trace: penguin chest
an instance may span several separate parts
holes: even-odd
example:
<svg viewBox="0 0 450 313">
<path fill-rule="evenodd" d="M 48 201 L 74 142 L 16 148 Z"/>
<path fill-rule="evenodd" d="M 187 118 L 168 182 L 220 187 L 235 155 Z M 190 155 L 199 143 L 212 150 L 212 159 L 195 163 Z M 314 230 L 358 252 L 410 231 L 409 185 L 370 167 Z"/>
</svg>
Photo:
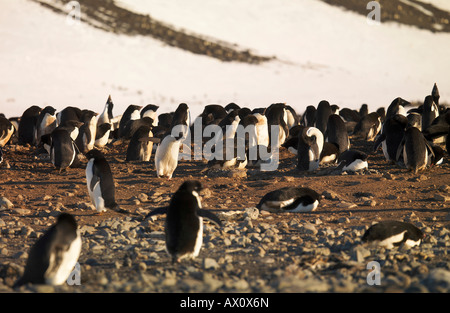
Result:
<svg viewBox="0 0 450 313">
<path fill-rule="evenodd" d="M 391 236 L 383 240 L 382 240 L 378 243 L 379 245 L 388 248 L 386 249 L 391 249 L 395 246 L 400 244 L 403 241 L 406 230 L 396 235 Z"/>
<path fill-rule="evenodd" d="M 65 250 L 60 249 L 56 248 L 50 255 L 49 266 L 44 276 L 47 284 L 52 285 L 60 285 L 64 283 L 67 279 L 75 266 L 80 254 L 81 250 L 82 240 L 78 230 L 77 232 L 77 236 L 75 240 L 71 242 L 69 249 Z"/>
<path fill-rule="evenodd" d="M 171 177 L 178 164 L 178 158 L 180 143 L 179 141 L 170 141 L 166 139 L 158 146 L 155 156 L 155 163 L 157 174 L 159 177 L 163 176 L 167 176 Z"/>
<path fill-rule="evenodd" d="M 102 212 L 106 211 L 104 198 L 102 194 L 101 187 L 101 183 L 99 178 L 95 175 L 93 170 L 94 164 L 94 159 L 91 159 L 88 163 L 86 169 L 86 173 L 87 187 L 90 198 L 95 207 L 97 211 Z"/>
</svg>

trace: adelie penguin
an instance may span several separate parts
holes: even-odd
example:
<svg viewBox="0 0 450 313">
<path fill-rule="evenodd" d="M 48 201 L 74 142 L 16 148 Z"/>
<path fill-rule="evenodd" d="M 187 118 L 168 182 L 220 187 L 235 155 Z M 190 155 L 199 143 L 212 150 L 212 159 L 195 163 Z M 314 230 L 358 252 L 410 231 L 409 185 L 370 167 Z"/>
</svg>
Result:
<svg viewBox="0 0 450 313">
<path fill-rule="evenodd" d="M 321 131 L 314 127 L 304 127 L 298 137 L 297 153 L 298 161 L 297 165 L 297 169 L 301 171 L 312 171 L 318 169 L 320 162 L 320 156 L 322 152 L 324 141 L 323 135 Z"/>
<path fill-rule="evenodd" d="M 35 143 L 35 133 L 37 121 L 40 113 L 42 109 L 38 106 L 34 105 L 25 110 L 20 118 L 18 134 L 19 143 L 23 145 L 27 144 L 31 145 Z"/>
<path fill-rule="evenodd" d="M 67 213 L 62 213 L 57 217 L 57 222 L 48 229 L 35 243 L 30 250 L 23 275 L 15 283 L 13 287 L 14 289 L 26 284 L 36 284 L 59 285 L 65 283 L 75 266 L 81 252 L 82 242 L 77 223 L 74 217 Z"/>
<path fill-rule="evenodd" d="M 335 144 L 338 148 L 340 153 L 344 152 L 350 148 L 350 142 L 346 127 L 344 122 L 340 116 L 332 113 L 329 117 L 327 125 L 327 129 L 324 137 L 326 141 Z"/>
<path fill-rule="evenodd" d="M 275 138 L 272 136 L 272 132 L 273 128 L 278 130 L 278 146 L 281 146 L 285 141 L 289 134 L 289 129 L 287 123 L 287 118 L 286 105 L 283 103 L 274 103 L 269 106 L 265 112 L 265 115 L 267 119 L 269 138 L 269 145 L 271 146 L 275 144 L 271 141 Z"/>
<path fill-rule="evenodd" d="M 316 122 L 316 110 L 315 106 L 309 105 L 306 109 L 302 117 L 301 121 L 301 125 L 305 126 L 306 127 L 314 127 Z"/>
<path fill-rule="evenodd" d="M 423 104 L 422 115 L 422 131 L 425 131 L 428 127 L 432 125 L 433 121 L 439 116 L 439 109 L 437 104 L 433 101 L 433 97 L 431 95 L 427 96 L 426 96 Z"/>
<path fill-rule="evenodd" d="M 120 213 L 129 214 L 130 212 L 120 208 L 115 199 L 115 188 L 113 175 L 109 164 L 102 153 L 96 149 L 91 150 L 85 155 L 88 161 L 86 168 L 86 179 L 88 192 L 91 200 L 95 207 L 96 211 L 100 214 L 107 211 L 107 209 L 115 211 Z"/>
<path fill-rule="evenodd" d="M 203 188 L 199 181 L 185 181 L 179 188 L 173 196 L 168 207 L 157 208 L 149 213 L 145 218 L 158 214 L 166 214 L 165 228 L 166 250 L 172 259 L 172 263 L 179 262 L 183 259 L 193 259 L 199 255 L 203 240 L 203 218 L 208 219 L 220 227 L 222 226 L 220 219 L 211 212 L 202 208 L 200 193 Z"/>
<path fill-rule="evenodd" d="M 425 138 L 423 134 L 417 128 L 413 127 L 408 127 L 405 132 L 402 140 L 397 150 L 397 156 L 396 156 L 398 163 L 403 156 L 403 162 L 408 171 L 412 171 L 416 174 L 420 171 L 425 169 L 429 162 L 429 155 L 432 154 L 434 158 L 434 151 L 432 147 Z"/>
<path fill-rule="evenodd" d="M 321 197 L 317 192 L 309 188 L 297 187 L 284 187 L 267 193 L 260 201 L 256 207 L 260 210 L 264 210 L 275 213 L 292 212 L 312 212 L 318 207 Z"/>
<path fill-rule="evenodd" d="M 125 136 L 124 131 L 126 126 L 128 122 L 132 120 L 136 120 L 140 118 L 140 111 L 142 108 L 142 106 L 134 105 L 129 105 L 123 114 L 120 120 L 118 132 L 119 138 Z"/>
<path fill-rule="evenodd" d="M 382 125 L 381 119 L 378 113 L 372 112 L 365 116 L 361 118 L 361 119 L 355 126 L 353 133 L 356 136 L 364 139 L 368 141 L 373 141 L 381 129 Z"/>
<path fill-rule="evenodd" d="M 390 249 L 401 245 L 402 244 L 409 248 L 420 245 L 425 236 L 421 230 L 415 226 L 409 223 L 398 221 L 393 221 L 389 220 L 379 222 L 369 227 L 360 240 L 367 243 L 374 244 Z"/>
<path fill-rule="evenodd" d="M 55 108 L 50 106 L 46 106 L 40 113 L 37 120 L 35 132 L 35 141 L 36 145 L 39 145 L 41 141 L 41 137 L 44 135 L 49 134 L 57 127 L 56 110 Z"/>
<path fill-rule="evenodd" d="M 347 150 L 339 155 L 337 163 L 339 164 L 337 168 L 343 172 L 346 171 L 355 172 L 368 169 L 368 155 L 363 152 L 356 150 Z"/>
<path fill-rule="evenodd" d="M 134 133 L 128 145 L 126 156 L 126 161 L 139 161 L 146 162 L 150 161 L 151 156 L 153 147 L 153 143 L 152 138 L 153 138 L 152 129 L 152 125 L 143 125 L 137 129 Z"/>
<path fill-rule="evenodd" d="M 66 130 L 57 128 L 50 134 L 49 139 L 49 143 L 46 139 L 44 142 L 44 145 L 50 145 L 50 159 L 55 168 L 61 172 L 65 170 L 69 167 L 76 164 L 77 160 L 77 155 L 79 151 L 75 143 L 70 136 L 69 132 Z M 43 136 L 43 138 L 47 136 Z"/>
<path fill-rule="evenodd" d="M 98 117 L 97 121 L 98 125 L 101 125 L 105 123 L 110 123 L 111 125 L 114 118 L 113 111 L 114 104 L 112 100 L 110 95 L 109 95 L 103 111 L 102 112 Z"/>
<path fill-rule="evenodd" d="M 172 120 L 172 124 L 170 128 L 163 137 L 161 141 L 158 145 L 155 154 L 155 165 L 157 177 L 163 177 L 171 179 L 178 164 L 178 157 L 181 144 L 184 139 L 188 136 L 189 130 L 189 109 L 186 103 L 181 103 L 175 112 Z"/>
<path fill-rule="evenodd" d="M 12 136 L 14 132 L 14 127 L 13 123 L 6 118 L 2 116 L 0 116 L 0 148 L 5 146 L 8 143 Z"/>
<path fill-rule="evenodd" d="M 315 127 L 319 129 L 323 134 L 326 132 L 327 128 L 328 119 L 329 117 L 332 113 L 331 107 L 329 102 L 325 100 L 321 100 L 317 107 L 316 114 L 316 122 Z"/>
<path fill-rule="evenodd" d="M 92 111 L 88 110 L 84 110 L 82 114 L 82 122 L 84 123 L 79 129 L 79 134 L 75 142 L 76 142 L 78 148 L 83 154 L 93 149 L 95 145 L 97 126 L 97 116 L 98 114 Z"/>
<path fill-rule="evenodd" d="M 374 152 L 378 150 L 381 145 L 382 150 L 386 160 L 392 164 L 396 163 L 397 157 L 397 153 L 398 147 L 402 140 L 406 129 L 408 126 L 408 118 L 400 114 L 396 114 L 385 120 L 379 135 L 377 137 L 374 144 Z"/>
</svg>

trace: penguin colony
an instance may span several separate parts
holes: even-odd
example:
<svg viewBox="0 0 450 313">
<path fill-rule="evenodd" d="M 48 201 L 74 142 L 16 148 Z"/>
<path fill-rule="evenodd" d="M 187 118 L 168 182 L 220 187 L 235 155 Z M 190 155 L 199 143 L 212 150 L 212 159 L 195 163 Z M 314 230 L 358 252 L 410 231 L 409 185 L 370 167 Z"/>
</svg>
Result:
<svg viewBox="0 0 450 313">
<path fill-rule="evenodd" d="M 308 105 L 301 115 L 284 103 L 275 103 L 267 107 L 250 109 L 231 103 L 224 107 L 217 104 L 207 105 L 197 119 L 201 118 L 202 132 L 210 125 L 218 125 L 222 130 L 222 138 L 215 139 L 213 153 L 229 140 L 246 147 L 246 155 L 238 157 L 236 151 L 231 159 L 208 162 L 207 168 L 231 169 L 256 168 L 269 158 L 255 160 L 248 158 L 248 147 L 252 144 L 269 151 L 272 145 L 288 150 L 297 164 L 296 169 L 305 174 L 318 170 L 325 164 L 335 165 L 339 171 L 365 171 L 369 168 L 370 155 L 352 148 L 350 136 L 372 142 L 374 154 L 381 150 L 387 162 L 417 173 L 442 163 L 445 153 L 442 144 L 448 155 L 450 146 L 450 109 L 439 104 L 439 92 L 436 83 L 430 95 L 426 96 L 422 105 L 412 108 L 410 102 L 398 97 L 386 108 L 382 107 L 375 112 L 370 112 L 364 103 L 359 111 L 339 107 L 323 100 L 316 106 Z M 159 107 L 153 104 L 144 106 L 131 105 L 120 115 L 113 115 L 114 104 L 110 95 L 101 113 L 69 106 L 59 111 L 50 106 L 43 108 L 32 106 L 25 110 L 20 118 L 10 118 L 0 115 L 0 166 L 8 157 L 7 144 L 31 145 L 46 151 L 52 164 L 60 174 L 70 168 L 85 168 L 87 191 L 99 215 L 107 210 L 129 215 L 134 213 L 121 209 L 115 198 L 114 174 L 108 162 L 108 145 L 121 140 L 128 145 L 125 162 L 153 162 L 157 178 L 170 180 L 176 172 L 179 154 L 185 140 L 194 134 L 188 105 L 182 102 L 174 112 L 157 114 Z M 185 180 L 173 195 L 169 206 L 153 209 L 145 218 L 164 213 L 166 249 L 173 263 L 197 257 L 202 249 L 203 219 L 208 219 L 220 228 L 223 224 L 216 215 L 202 207 L 200 194 L 204 186 L 197 180 Z M 74 216 L 63 212 L 54 224 L 31 247 L 23 276 L 16 281 L 15 288 L 29 283 L 59 285 L 64 283 L 77 261 L 82 250 L 80 234 Z M 301 186 L 292 186 L 278 189 L 274 186 L 255 207 L 274 213 L 298 213 L 315 211 L 320 204 L 322 196 L 314 190 Z M 380 245 L 390 249 L 403 244 L 408 247 L 418 246 L 425 237 L 421 230 L 409 223 L 388 220 L 371 225 L 362 237 L 362 241 Z M 237 125 L 255 125 L 254 143 L 247 138 L 237 138 Z M 272 129 L 278 129 L 278 136 L 273 143 Z M 203 143 L 213 138 L 202 133 Z"/>
</svg>

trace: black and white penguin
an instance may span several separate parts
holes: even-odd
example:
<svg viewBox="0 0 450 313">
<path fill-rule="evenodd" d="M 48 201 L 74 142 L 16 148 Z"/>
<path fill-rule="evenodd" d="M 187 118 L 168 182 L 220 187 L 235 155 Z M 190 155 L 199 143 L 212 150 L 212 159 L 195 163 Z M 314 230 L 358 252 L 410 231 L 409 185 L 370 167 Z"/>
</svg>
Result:
<svg viewBox="0 0 450 313">
<path fill-rule="evenodd" d="M 439 90 L 436 83 L 435 82 L 431 93 L 432 99 L 433 97 L 433 102 L 436 103 L 439 107 L 439 101 L 440 97 Z"/>
<path fill-rule="evenodd" d="M 317 192 L 309 188 L 295 187 L 284 187 L 265 194 L 256 207 L 260 210 L 265 210 L 273 213 L 294 212 L 294 213 L 301 212 L 310 212 L 315 211 L 319 204 L 321 197 Z"/>
<path fill-rule="evenodd" d="M 5 117 L 1 116 L 0 117 L 0 147 L 4 147 L 10 140 L 15 130 L 13 123 Z"/>
<path fill-rule="evenodd" d="M 81 252 L 82 242 L 80 232 L 76 220 L 71 214 L 65 213 L 61 213 L 58 217 L 56 223 L 49 228 L 34 244 L 30 249 L 24 272 L 21 278 L 16 281 L 13 287 L 14 289 L 26 284 L 36 284 L 61 285 L 67 281 L 77 262 Z"/>
<path fill-rule="evenodd" d="M 239 115 L 240 109 L 238 110 L 233 110 L 229 113 L 222 119 L 218 125 L 220 128 L 221 126 L 223 136 L 223 140 L 229 139 L 233 139 L 235 136 L 237 128 L 241 119 Z"/>
<path fill-rule="evenodd" d="M 240 110 L 240 106 L 233 102 L 232 102 L 228 104 L 223 108 L 228 112 L 226 113 L 229 113 L 234 110 Z"/>
<path fill-rule="evenodd" d="M 321 101 L 320 101 L 317 107 L 316 114 L 316 120 L 315 127 L 320 130 L 323 134 L 326 132 L 328 120 L 329 116 L 332 114 L 331 107 L 328 101 L 324 100 L 323 100 Z"/>
<path fill-rule="evenodd" d="M 149 104 L 145 106 L 140 112 L 141 119 L 147 117 L 151 118 L 153 122 L 152 125 L 153 126 L 157 126 L 158 122 L 157 117 L 157 111 L 159 108 L 160 107 L 154 104 Z"/>
<path fill-rule="evenodd" d="M 433 121 L 439 116 L 439 109 L 437 104 L 433 101 L 433 97 L 431 95 L 427 95 L 429 96 L 426 96 L 422 107 L 422 130 L 425 131 L 428 127 L 432 125 Z"/>
<path fill-rule="evenodd" d="M 301 132 L 298 137 L 297 154 L 298 161 L 297 165 L 297 169 L 301 171 L 312 171 L 318 169 L 320 162 L 320 156 L 322 152 L 324 140 L 322 132 L 318 128 L 312 127 L 305 127 Z"/>
<path fill-rule="evenodd" d="M 339 149 L 339 154 L 350 148 L 350 140 L 348 134 L 347 129 L 343 120 L 340 116 L 335 114 L 331 114 L 328 120 L 326 133 L 324 135 L 325 141 L 336 144 Z"/>
<path fill-rule="evenodd" d="M 84 123 L 77 120 L 67 120 L 62 124 L 61 124 L 56 128 L 59 129 L 64 129 L 69 132 L 71 138 L 75 141 L 77 138 L 79 134 L 79 129 L 83 124 Z"/>
<path fill-rule="evenodd" d="M 123 132 L 127 124 L 130 120 L 136 120 L 140 118 L 140 111 L 142 108 L 142 106 L 134 105 L 129 105 L 123 114 L 120 120 L 119 124 L 118 135 L 120 139 L 124 136 Z"/>
<path fill-rule="evenodd" d="M 409 125 L 417 128 L 420 130 L 422 130 L 422 117 L 421 113 L 414 111 L 409 110 L 406 117 Z"/>
<path fill-rule="evenodd" d="M 289 129 L 287 124 L 287 120 L 286 105 L 283 103 L 274 103 L 269 106 L 265 111 L 265 115 L 267 119 L 269 138 L 269 145 L 273 146 L 272 139 L 272 128 L 277 126 L 278 132 L 278 146 L 280 146 L 284 143 L 287 138 L 289 134 Z"/>
<path fill-rule="evenodd" d="M 338 105 L 334 104 L 330 106 L 331 108 L 331 113 L 334 114 L 339 115 L 340 109 L 340 107 Z"/>
<path fill-rule="evenodd" d="M 71 120 L 75 120 L 82 121 L 83 110 L 77 107 L 68 106 L 56 114 L 58 126 L 59 125 L 65 124 L 65 122 Z"/>
<path fill-rule="evenodd" d="M 97 123 L 99 125 L 106 123 L 112 124 L 112 121 L 114 117 L 113 112 L 114 103 L 113 102 L 111 98 L 111 95 L 109 95 L 104 107 L 104 109 L 100 115 L 98 116 Z"/>
<path fill-rule="evenodd" d="M 305 127 L 306 126 L 301 125 L 297 125 L 290 129 L 288 138 L 287 139 L 282 145 L 282 147 L 286 148 L 290 153 L 297 155 L 298 141 L 299 141 L 298 137 L 302 132 Z"/>
<path fill-rule="evenodd" d="M 443 160 L 445 152 L 440 146 L 436 145 L 431 145 L 433 152 L 434 153 L 430 154 L 429 153 L 427 166 L 432 166 L 441 165 L 443 162 Z"/>
<path fill-rule="evenodd" d="M 40 113 L 37 120 L 35 132 L 35 141 L 36 145 L 39 145 L 41 141 L 41 137 L 44 135 L 49 134 L 57 127 L 56 110 L 54 107 L 50 106 L 46 106 Z"/>
<path fill-rule="evenodd" d="M 172 263 L 179 262 L 183 259 L 193 259 L 199 255 L 203 240 L 203 218 L 208 219 L 221 228 L 222 224 L 220 220 L 215 214 L 202 208 L 200 193 L 203 187 L 199 181 L 185 181 L 172 197 L 169 206 L 156 209 L 149 213 L 146 218 L 156 214 L 166 214 L 165 228 L 166 248 L 167 253 L 172 257 Z"/>
<path fill-rule="evenodd" d="M 444 113 L 439 115 L 432 123 L 427 129 L 423 130 L 423 133 L 425 137 L 428 141 L 436 141 L 434 140 L 440 137 L 445 136 L 450 132 L 450 109 Z M 447 135 L 447 141 L 449 137 Z"/>
<path fill-rule="evenodd" d="M 362 104 L 360 108 L 359 113 L 361 117 L 362 118 L 367 115 L 369 114 L 369 112 L 368 105 L 366 104 Z"/>
<path fill-rule="evenodd" d="M 343 108 L 339 110 L 339 116 L 341 116 L 344 120 L 346 122 L 359 122 L 361 119 L 361 117 L 358 111 L 351 109 L 347 108 Z"/>
<path fill-rule="evenodd" d="M 85 155 L 88 162 L 86 166 L 86 175 L 87 187 L 90 198 L 95 207 L 96 211 L 100 214 L 108 209 L 121 213 L 129 214 L 129 212 L 120 208 L 115 199 L 115 187 L 113 175 L 110 166 L 105 157 L 99 150 L 93 149 L 86 153 Z"/>
<path fill-rule="evenodd" d="M 247 157 L 247 153 L 248 149 L 245 143 L 245 138 L 239 138 L 235 137 L 237 138 L 226 139 L 217 143 L 212 149 L 212 153 L 214 153 L 214 157 L 207 162 L 207 168 L 212 168 L 225 170 L 235 168 L 240 169 L 244 169 L 247 165 L 248 162 Z M 241 147 L 242 151 L 239 150 Z"/>
<path fill-rule="evenodd" d="M 77 155 L 79 151 L 67 130 L 56 128 L 50 135 L 50 159 L 55 168 L 61 172 L 65 170 L 69 167 L 76 164 L 77 159 Z"/>
<path fill-rule="evenodd" d="M 301 122 L 301 126 L 302 125 L 306 127 L 314 127 L 316 122 L 316 107 L 312 105 L 308 105 L 310 106 L 307 106 L 305 111 L 302 116 Z"/>
<path fill-rule="evenodd" d="M 406 129 L 408 126 L 408 118 L 400 114 L 396 114 L 385 120 L 379 135 L 376 139 L 374 143 L 374 151 L 377 151 L 381 145 L 385 158 L 388 162 L 395 163 L 397 159 L 397 153 L 398 147 L 402 140 Z"/>
<path fill-rule="evenodd" d="M 268 147 L 270 142 L 269 137 L 269 128 L 267 120 L 267 118 L 264 114 L 264 112 L 260 112 L 253 110 L 252 115 L 256 117 L 258 121 L 255 125 L 257 137 L 257 144 L 260 145 Z"/>
<path fill-rule="evenodd" d="M 95 145 L 97 126 L 97 113 L 90 110 L 83 110 L 82 116 L 82 120 L 83 124 L 79 129 L 79 134 L 75 141 L 79 150 L 84 153 L 93 149 Z"/>
<path fill-rule="evenodd" d="M 368 169 L 368 155 L 363 152 L 356 150 L 350 149 L 352 150 L 347 150 L 340 154 L 337 161 L 338 165 L 338 169 L 339 169 L 343 172 L 347 171 L 351 172 L 355 172 L 363 170 Z"/>
<path fill-rule="evenodd" d="M 94 146 L 98 148 L 101 148 L 107 145 L 109 141 L 112 125 L 109 123 L 105 123 L 97 125 L 95 141 Z"/>
<path fill-rule="evenodd" d="M 411 103 L 400 97 L 395 98 L 388 107 L 388 108 L 386 112 L 385 119 L 387 119 L 397 114 L 400 114 L 406 116 L 406 111 L 405 107 L 411 104 Z"/>
<path fill-rule="evenodd" d="M 428 164 L 429 155 L 434 153 L 433 149 L 424 136 L 417 128 L 413 127 L 408 127 L 405 132 L 402 140 L 400 144 L 397 151 L 397 161 L 400 161 L 400 158 L 403 157 L 403 162 L 408 171 L 412 171 L 416 174 L 420 171 L 425 169 Z"/>
<path fill-rule="evenodd" d="M 378 245 L 390 249 L 399 246 L 403 244 L 407 247 L 412 247 L 420 245 L 425 236 L 421 230 L 415 226 L 409 223 L 398 221 L 389 220 L 387 221 L 382 221 L 372 225 L 367 230 L 363 235 L 361 239 L 364 242 Z"/>
<path fill-rule="evenodd" d="M 285 112 L 286 110 L 286 123 L 289 129 L 290 129 L 295 126 L 300 124 L 300 120 L 297 113 L 296 112 L 292 106 L 286 105 Z"/>
<path fill-rule="evenodd" d="M 139 161 L 146 162 L 150 161 L 151 156 L 153 148 L 153 142 L 151 139 L 153 136 L 152 129 L 152 125 L 143 125 L 134 132 L 128 145 L 126 156 L 126 161 Z"/>
<path fill-rule="evenodd" d="M 19 143 L 23 145 L 27 144 L 31 145 L 35 143 L 35 132 L 37 120 L 42 109 L 38 106 L 34 105 L 26 109 L 23 113 L 20 119 L 19 126 L 18 135 Z"/>
<path fill-rule="evenodd" d="M 339 157 L 340 153 L 338 146 L 334 143 L 328 142 L 324 142 L 322 151 L 320 155 L 320 159 L 319 163 L 322 164 L 332 163 L 336 163 Z"/>
<path fill-rule="evenodd" d="M 381 129 L 382 125 L 380 116 L 375 112 L 371 112 L 365 116 L 361 118 L 361 119 L 356 125 L 353 132 L 353 135 L 364 139 L 368 141 L 373 141 Z"/>
<path fill-rule="evenodd" d="M 155 154 L 155 165 L 157 177 L 163 177 L 171 179 L 178 164 L 178 157 L 181 144 L 187 137 L 189 132 L 190 119 L 189 114 L 189 108 L 186 103 L 181 103 L 176 110 L 173 116 L 171 126 L 158 145 Z"/>
</svg>

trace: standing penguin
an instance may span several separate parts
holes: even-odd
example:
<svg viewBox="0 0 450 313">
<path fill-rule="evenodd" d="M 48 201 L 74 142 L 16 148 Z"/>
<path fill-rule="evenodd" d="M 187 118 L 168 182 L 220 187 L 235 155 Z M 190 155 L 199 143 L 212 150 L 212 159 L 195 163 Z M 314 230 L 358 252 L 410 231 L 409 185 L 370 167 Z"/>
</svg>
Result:
<svg viewBox="0 0 450 313">
<path fill-rule="evenodd" d="M 331 107 L 328 101 L 324 100 L 322 100 L 318 105 L 316 112 L 316 122 L 315 127 L 320 130 L 323 134 L 326 132 L 328 120 L 329 117 L 332 113 Z"/>
<path fill-rule="evenodd" d="M 333 114 L 329 116 L 327 125 L 327 129 L 324 137 L 327 139 L 324 139 L 328 142 L 336 144 L 339 150 L 339 154 L 350 148 L 350 142 L 346 126 L 342 118 L 339 115 Z"/>
<path fill-rule="evenodd" d="M 269 145 L 269 130 L 266 116 L 262 113 L 253 111 L 252 114 L 257 118 L 257 122 L 255 125 L 256 134 L 257 138 L 257 144 L 260 145 L 268 147 Z"/>
<path fill-rule="evenodd" d="M 281 146 L 285 141 L 289 134 L 289 129 L 287 124 L 287 120 L 286 105 L 283 103 L 274 103 L 269 106 L 265 112 L 265 115 L 267 119 L 269 138 L 269 145 L 273 146 L 272 137 L 272 126 L 278 126 L 278 146 Z"/>
<path fill-rule="evenodd" d="M 84 110 L 82 114 L 82 121 L 84 124 L 80 127 L 78 136 L 75 142 L 76 142 L 78 148 L 82 153 L 86 153 L 94 148 L 96 136 L 97 126 L 97 113 L 89 110 Z"/>
<path fill-rule="evenodd" d="M 317 208 L 321 197 L 317 192 L 309 188 L 295 187 L 284 187 L 267 193 L 260 201 L 256 207 L 260 210 L 264 210 L 275 213 L 290 212 L 312 212 Z"/>
<path fill-rule="evenodd" d="M 299 134 L 298 139 L 297 153 L 298 159 L 297 169 L 301 171 L 311 171 L 316 170 L 319 166 L 320 161 L 320 157 L 323 147 L 324 140 L 322 132 L 318 129 L 314 127 L 304 127 Z"/>
<path fill-rule="evenodd" d="M 153 142 L 150 137 L 153 137 L 151 125 L 143 125 L 137 129 L 134 133 L 128 145 L 126 156 L 126 161 L 141 161 L 146 162 L 150 161 L 152 151 L 153 147 Z"/>
<path fill-rule="evenodd" d="M 374 145 L 374 151 L 377 151 L 380 146 L 381 145 L 385 158 L 388 162 L 395 163 L 396 161 L 398 147 L 402 140 L 406 129 L 408 125 L 408 119 L 403 115 L 399 114 L 395 114 L 386 120 L 383 125 L 380 134 L 376 139 Z"/>
<path fill-rule="evenodd" d="M 302 125 L 308 127 L 313 127 L 315 126 L 316 118 L 316 110 L 315 106 L 311 105 L 308 105 L 302 117 L 301 122 Z"/>
<path fill-rule="evenodd" d="M 41 137 L 44 135 L 49 134 L 57 127 L 56 110 L 56 109 L 50 106 L 46 106 L 40 113 L 37 120 L 35 131 L 35 142 L 38 146 L 39 145 L 41 141 Z"/>
<path fill-rule="evenodd" d="M 157 111 L 159 107 L 159 106 L 153 104 L 149 104 L 143 108 L 140 113 L 141 119 L 145 117 L 147 117 L 151 118 L 153 122 L 152 125 L 153 126 L 157 126 L 158 122 L 157 121 Z"/>
<path fill-rule="evenodd" d="M 113 109 L 114 105 L 112 101 L 111 96 L 109 95 L 103 111 L 98 117 L 97 121 L 98 125 L 101 125 L 105 123 L 109 123 L 112 124 L 112 121 L 114 117 L 113 113 Z"/>
<path fill-rule="evenodd" d="M 431 95 L 435 104 L 439 106 L 439 102 L 440 96 L 438 88 L 436 82 L 433 87 Z"/>
<path fill-rule="evenodd" d="M 429 96 L 426 96 L 423 104 L 422 117 L 422 131 L 425 131 L 428 127 L 432 125 L 433 121 L 439 116 L 439 109 L 437 104 L 433 101 L 433 97 L 431 95 L 427 95 Z"/>
<path fill-rule="evenodd" d="M 434 151 L 421 132 L 415 127 L 408 127 L 405 132 L 404 136 L 400 144 L 397 151 L 397 162 L 403 154 L 403 162 L 408 170 L 412 171 L 416 174 L 427 167 L 429 155 L 430 153 L 434 155 Z"/>
<path fill-rule="evenodd" d="M 395 115 L 396 114 L 400 114 L 406 116 L 406 111 L 405 106 L 411 105 L 409 104 L 411 103 L 407 101 L 400 97 L 397 97 L 397 98 L 393 100 L 389 106 L 386 112 L 385 119 L 387 119 Z"/>
<path fill-rule="evenodd" d="M 142 106 L 133 105 L 129 105 L 123 114 L 120 120 L 119 125 L 118 134 L 119 138 L 123 137 L 124 136 L 123 132 L 127 124 L 130 120 L 136 120 L 140 118 L 140 111 L 142 108 Z"/>
<path fill-rule="evenodd" d="M 381 119 L 378 113 L 372 112 L 362 118 L 356 125 L 353 132 L 353 135 L 360 137 L 368 141 L 373 141 L 381 129 L 382 126 Z"/>
<path fill-rule="evenodd" d="M 23 145 L 28 144 L 35 144 L 35 132 L 37 120 L 42 109 L 38 106 L 34 105 L 25 110 L 20 118 L 18 134 L 19 143 Z"/>
<path fill-rule="evenodd" d="M 166 133 L 157 147 L 155 154 L 155 165 L 157 177 L 164 177 L 171 179 L 174 172 L 178 164 L 178 157 L 181 144 L 184 139 L 187 138 L 189 130 L 189 109 L 186 103 L 181 103 L 178 107 L 173 116 L 171 127 Z"/>
<path fill-rule="evenodd" d="M 197 257 L 201 248 L 203 239 L 203 218 L 209 219 L 220 227 L 222 224 L 218 217 L 209 211 L 202 209 L 201 201 L 199 193 L 203 190 L 201 183 L 197 181 L 185 181 L 173 196 L 168 207 L 158 208 L 149 213 L 146 218 L 156 214 L 166 214 L 165 230 L 166 242 L 166 250 L 171 257 L 173 263 L 179 262 L 183 259 L 193 259 Z"/>
<path fill-rule="evenodd" d="M 86 168 L 86 175 L 87 187 L 90 198 L 96 209 L 100 214 L 108 209 L 121 213 L 129 213 L 129 212 L 120 208 L 115 199 L 115 187 L 112 172 L 109 164 L 102 153 L 98 149 L 93 149 L 86 153 L 86 157 L 88 161 Z"/>
<path fill-rule="evenodd" d="M 6 117 L 0 116 L 0 147 L 3 147 L 8 143 L 12 136 L 14 132 L 14 125 Z"/>
<path fill-rule="evenodd" d="M 67 279 L 78 261 L 81 250 L 82 243 L 80 233 L 75 218 L 71 215 L 67 213 L 62 213 L 57 217 L 57 222 L 48 229 L 35 243 L 30 250 L 23 276 L 15 282 L 13 289 L 29 283 L 34 284 L 62 285 Z"/>
<path fill-rule="evenodd" d="M 65 170 L 69 167 L 75 163 L 78 152 L 78 149 L 75 144 L 67 130 L 57 128 L 51 133 L 50 138 L 50 158 L 53 165 L 61 172 Z"/>
<path fill-rule="evenodd" d="M 399 246 L 403 243 L 407 247 L 411 247 L 418 246 L 425 237 L 423 232 L 415 226 L 409 223 L 398 221 L 388 220 L 379 222 L 369 227 L 360 240 L 364 242 L 375 244 L 391 249 L 396 246 Z"/>
<path fill-rule="evenodd" d="M 95 147 L 101 148 L 105 146 L 108 143 L 111 131 L 112 125 L 109 123 L 98 124 L 96 132 L 95 143 L 94 142 Z"/>
</svg>

